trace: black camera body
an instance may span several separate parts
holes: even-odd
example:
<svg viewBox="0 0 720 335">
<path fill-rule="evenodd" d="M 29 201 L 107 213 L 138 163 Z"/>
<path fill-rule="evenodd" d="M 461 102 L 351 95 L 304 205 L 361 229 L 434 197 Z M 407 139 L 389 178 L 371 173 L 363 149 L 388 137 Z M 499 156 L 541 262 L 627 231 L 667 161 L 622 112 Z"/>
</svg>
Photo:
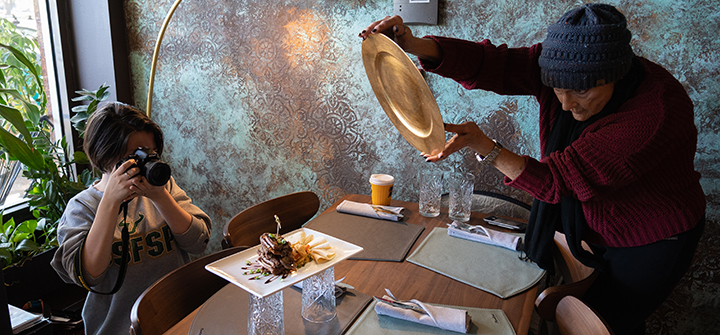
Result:
<svg viewBox="0 0 720 335">
<path fill-rule="evenodd" d="M 143 147 L 139 147 L 135 152 L 122 159 L 116 164 L 116 168 L 123 164 L 125 162 L 131 159 L 135 160 L 137 163 L 129 168 L 138 167 L 140 170 L 139 174 L 145 177 L 145 178 L 151 185 L 158 186 L 162 186 L 166 184 L 170 178 L 171 174 L 171 169 L 169 165 L 161 161 L 159 157 L 155 152 Z"/>
</svg>

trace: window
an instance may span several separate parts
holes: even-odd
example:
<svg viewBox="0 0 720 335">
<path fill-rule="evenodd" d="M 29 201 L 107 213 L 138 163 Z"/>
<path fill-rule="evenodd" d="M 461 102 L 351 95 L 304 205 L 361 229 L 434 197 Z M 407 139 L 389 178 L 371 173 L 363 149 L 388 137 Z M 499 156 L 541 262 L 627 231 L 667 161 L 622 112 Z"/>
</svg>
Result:
<svg viewBox="0 0 720 335">
<path fill-rule="evenodd" d="M 39 50 L 38 54 L 41 58 L 45 90 L 48 98 L 47 109 L 51 111 L 55 138 L 65 137 L 68 144 L 67 152 L 74 152 L 79 142 L 76 133 L 72 131 L 71 119 L 71 107 L 77 104 L 69 100 L 78 95 L 73 92 L 83 89 L 95 90 L 102 84 L 109 85 L 110 99 L 133 104 L 131 90 L 130 72 L 128 66 L 123 1 L 69 0 L 0 0 L 0 17 L 8 17 L 12 22 L 17 21 L 23 29 L 27 29 L 38 38 Z M 21 197 L 24 193 L 21 184 L 17 184 L 15 192 Z M 7 208 L 11 200 L 5 203 Z"/>
<path fill-rule="evenodd" d="M 67 131 L 63 129 L 63 124 L 58 103 L 58 83 L 56 75 L 55 62 L 51 37 L 48 13 L 48 2 L 44 0 L 29 1 L 25 0 L 0 0 L 0 15 L 2 27 L 0 31 L 0 42 L 13 46 L 35 56 L 31 61 L 40 61 L 42 70 L 42 77 L 44 89 L 48 101 L 47 106 L 50 122 L 55 125 L 54 140 L 63 136 Z M 31 184 L 30 180 L 22 176 L 19 165 L 14 170 L 10 170 L 6 167 L 1 168 L 0 182 L 2 182 L 3 192 L 8 192 L 4 202 L 0 204 L 1 208 L 8 208 L 24 202 L 25 193 Z M 8 51 L 2 49 L 3 56 L 0 63 L 6 63 Z M 15 77 L 23 74 L 15 72 Z M 13 86 L 9 82 L 7 86 Z"/>
</svg>

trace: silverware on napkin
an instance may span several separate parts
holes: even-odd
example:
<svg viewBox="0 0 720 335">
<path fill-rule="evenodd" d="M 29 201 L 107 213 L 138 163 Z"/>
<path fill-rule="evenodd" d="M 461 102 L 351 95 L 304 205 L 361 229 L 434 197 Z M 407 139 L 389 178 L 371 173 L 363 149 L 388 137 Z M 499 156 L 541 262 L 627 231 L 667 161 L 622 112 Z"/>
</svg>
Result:
<svg viewBox="0 0 720 335">
<path fill-rule="evenodd" d="M 488 235 L 485 231 L 485 229 L 481 226 L 479 226 L 469 225 L 465 223 L 460 221 L 455 220 L 451 223 L 446 225 L 453 227 L 454 227 L 461 230 L 466 231 L 470 233 L 476 233 L 487 237 Z"/>
<path fill-rule="evenodd" d="M 405 216 L 403 215 L 386 209 L 378 205 L 370 205 L 376 213 L 384 213 L 386 214 L 395 216 L 399 218 L 403 218 Z"/>
<path fill-rule="evenodd" d="M 414 305 L 404 303 L 400 302 L 375 296 L 373 298 L 379 302 L 387 304 L 392 306 L 401 308 L 405 309 L 409 309 L 423 314 L 427 314 L 427 312 L 421 308 Z"/>
</svg>

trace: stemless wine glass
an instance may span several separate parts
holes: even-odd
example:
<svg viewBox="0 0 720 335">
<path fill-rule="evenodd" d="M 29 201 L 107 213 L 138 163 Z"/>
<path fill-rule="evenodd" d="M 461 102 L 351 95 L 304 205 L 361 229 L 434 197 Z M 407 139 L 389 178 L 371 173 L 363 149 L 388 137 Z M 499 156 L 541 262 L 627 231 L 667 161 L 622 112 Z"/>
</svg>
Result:
<svg viewBox="0 0 720 335">
<path fill-rule="evenodd" d="M 248 335 L 284 335 L 284 321 L 283 292 L 279 290 L 277 293 L 264 297 L 258 297 L 253 294 L 249 294 L 248 327 Z"/>
<path fill-rule="evenodd" d="M 321 272 L 306 279 L 302 282 L 302 316 L 306 321 L 317 323 L 326 322 L 332 320 L 336 315 L 336 305 L 334 275 L 334 267 L 331 267 Z"/>
<path fill-rule="evenodd" d="M 419 213 L 426 217 L 436 217 L 440 214 L 440 210 L 443 182 L 443 176 L 444 172 L 441 170 L 429 169 L 431 170 L 424 170 L 419 173 Z"/>
<path fill-rule="evenodd" d="M 449 218 L 453 220 L 457 220 L 462 222 L 466 222 L 470 220 L 472 204 L 472 196 L 474 188 L 474 177 L 471 173 L 461 172 L 453 172 L 449 174 Z"/>
</svg>

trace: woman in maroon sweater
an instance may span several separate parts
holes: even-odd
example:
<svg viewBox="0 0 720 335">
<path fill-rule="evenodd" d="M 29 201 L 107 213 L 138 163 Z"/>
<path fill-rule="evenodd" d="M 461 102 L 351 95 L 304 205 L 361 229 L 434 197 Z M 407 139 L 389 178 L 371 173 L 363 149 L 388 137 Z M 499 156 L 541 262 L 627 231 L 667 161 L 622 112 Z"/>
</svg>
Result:
<svg viewBox="0 0 720 335">
<path fill-rule="evenodd" d="M 447 124 L 445 130 L 456 134 L 436 156 L 425 155 L 428 162 L 436 162 L 466 146 L 475 150 L 480 161 L 491 164 L 505 174 L 506 184 L 525 190 L 535 197 L 526 237 L 525 250 L 529 258 L 545 269 L 553 271 L 552 243 L 555 230 L 564 232 L 574 256 L 585 264 L 601 270 L 601 274 L 583 299 L 609 323 L 616 334 L 644 334 L 644 321 L 667 297 L 688 268 L 704 226 L 705 196 L 699 182 L 700 174 L 693 169 L 697 138 L 692 103 L 681 84 L 661 66 L 634 55 L 630 46 L 631 33 L 627 30 L 625 17 L 611 5 L 588 4 L 569 11 L 550 27 L 545 42 L 526 48 L 509 48 L 505 45 L 495 46 L 488 41 L 474 42 L 431 36 L 417 39 L 397 15 L 373 23 L 358 36 L 364 38 L 373 33 L 382 32 L 394 39 L 405 51 L 418 57 L 424 69 L 455 80 L 467 89 L 483 89 L 506 95 L 533 95 L 539 101 L 541 160 L 515 154 L 484 134 L 475 123 Z M 579 246 L 582 239 L 590 244 L 594 253 L 587 253 Z"/>
</svg>

